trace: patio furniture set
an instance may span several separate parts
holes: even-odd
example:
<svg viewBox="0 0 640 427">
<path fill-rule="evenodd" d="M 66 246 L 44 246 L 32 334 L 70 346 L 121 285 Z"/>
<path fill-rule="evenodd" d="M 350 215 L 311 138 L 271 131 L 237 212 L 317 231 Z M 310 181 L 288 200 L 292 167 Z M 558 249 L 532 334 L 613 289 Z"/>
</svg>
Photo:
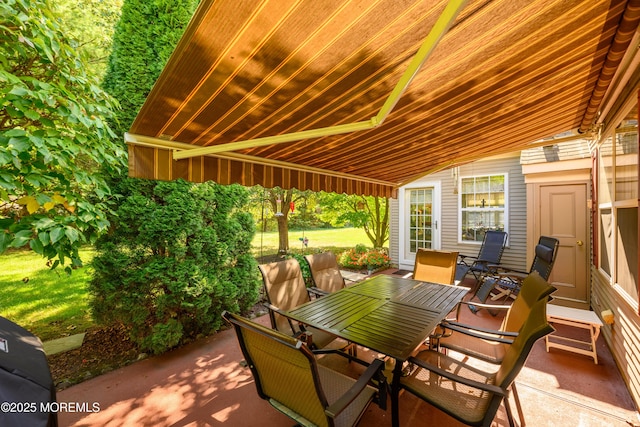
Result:
<svg viewBox="0 0 640 427">
<path fill-rule="evenodd" d="M 243 355 L 253 375 L 259 396 L 301 425 L 355 425 L 372 401 L 386 410 L 389 396 L 392 426 L 399 426 L 402 417 L 400 393 L 405 390 L 468 425 L 491 425 L 500 405 L 504 405 L 510 425 L 515 424 L 509 400 L 513 395 L 522 425 L 524 420 L 514 382 L 535 342 L 553 332 L 546 312 L 550 294 L 555 290 L 537 270 L 538 260 L 528 274 L 508 274 L 505 268 L 495 275 L 506 240 L 506 234 L 489 232 L 477 257 L 461 256 L 457 253 L 422 249 L 418 251 L 412 277 L 379 274 L 347 287 L 333 255 L 328 253 L 307 256 L 315 286 L 306 288 L 298 261 L 292 259 L 260 265 L 272 330 L 229 312 L 223 315 L 235 328 Z M 494 310 L 503 309 L 507 312 L 499 330 L 489 330 L 458 322 L 457 314 L 464 305 Z M 494 283 L 487 295 L 478 295 L 479 303 L 463 299 L 471 290 L 458 284 L 465 274 L 472 274 L 478 282 L 478 291 L 490 279 Z M 328 358 L 344 359 L 346 365 L 361 369 L 349 369 L 349 376 L 324 361 Z M 485 304 L 492 291 L 504 304 Z M 377 355 L 366 359 L 358 357 L 359 347 Z M 551 244 L 550 272 L 558 248 Z M 503 287 L 503 280 L 509 280 L 509 287 Z M 540 246 L 549 242 L 541 239 Z"/>
</svg>

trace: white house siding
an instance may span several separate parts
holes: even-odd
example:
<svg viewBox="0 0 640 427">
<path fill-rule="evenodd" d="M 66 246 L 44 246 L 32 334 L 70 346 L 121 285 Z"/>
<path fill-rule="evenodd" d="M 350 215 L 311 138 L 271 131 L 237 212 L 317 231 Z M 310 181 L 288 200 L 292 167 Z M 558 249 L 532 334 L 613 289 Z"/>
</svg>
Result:
<svg viewBox="0 0 640 427">
<path fill-rule="evenodd" d="M 503 255 L 502 262 L 505 266 L 522 270 L 528 270 L 526 255 L 526 189 L 519 159 L 519 152 L 511 155 L 492 158 L 475 162 L 459 167 L 458 177 L 475 176 L 504 173 L 508 174 L 508 211 L 509 243 Z M 454 251 L 470 255 L 477 255 L 479 248 L 479 244 L 458 242 L 458 195 L 454 193 L 454 181 L 451 168 L 425 177 L 410 184 L 413 187 L 422 183 L 439 182 L 441 187 L 441 245 L 440 249 Z M 404 235 L 399 227 L 400 204 L 405 202 L 399 199 L 392 202 L 392 212 L 390 224 L 390 256 L 397 266 L 400 258 L 400 249 L 403 244 Z M 409 269 L 413 266 L 399 264 L 400 268 Z"/>
</svg>

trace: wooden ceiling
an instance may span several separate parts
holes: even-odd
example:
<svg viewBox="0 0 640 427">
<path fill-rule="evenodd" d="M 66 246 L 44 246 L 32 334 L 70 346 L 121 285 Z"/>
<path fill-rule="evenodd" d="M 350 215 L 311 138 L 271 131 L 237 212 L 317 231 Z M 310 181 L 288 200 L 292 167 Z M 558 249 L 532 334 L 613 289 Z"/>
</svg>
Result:
<svg viewBox="0 0 640 427">
<path fill-rule="evenodd" d="M 224 184 L 233 182 L 393 197 L 397 187 L 431 172 L 498 153 L 520 150 L 537 140 L 571 130 L 589 131 L 620 61 L 638 27 L 639 1 L 607 0 L 475 0 L 465 1 L 405 0 L 267 0 L 202 0 L 194 17 L 128 133 L 130 176 L 168 180 L 182 178 L 197 182 L 211 179 Z M 208 153 L 189 153 L 193 148 L 212 147 Z M 427 53 L 417 62 L 421 47 Z M 376 121 L 387 107 L 389 114 Z M 415 74 L 407 72 L 418 63 Z"/>
</svg>

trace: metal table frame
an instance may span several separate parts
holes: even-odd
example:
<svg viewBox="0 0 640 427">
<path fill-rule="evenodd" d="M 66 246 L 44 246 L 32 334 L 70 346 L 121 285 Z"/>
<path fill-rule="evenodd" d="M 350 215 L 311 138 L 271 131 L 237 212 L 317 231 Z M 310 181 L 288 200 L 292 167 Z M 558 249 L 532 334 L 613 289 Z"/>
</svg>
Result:
<svg viewBox="0 0 640 427">
<path fill-rule="evenodd" d="M 346 340 L 396 359 L 391 386 L 392 426 L 399 426 L 398 394 L 403 364 L 425 340 L 438 324 L 462 299 L 469 290 L 468 288 L 424 282 L 390 275 L 378 275 L 332 294 L 313 300 L 283 314 L 302 323 L 328 332 Z"/>
</svg>

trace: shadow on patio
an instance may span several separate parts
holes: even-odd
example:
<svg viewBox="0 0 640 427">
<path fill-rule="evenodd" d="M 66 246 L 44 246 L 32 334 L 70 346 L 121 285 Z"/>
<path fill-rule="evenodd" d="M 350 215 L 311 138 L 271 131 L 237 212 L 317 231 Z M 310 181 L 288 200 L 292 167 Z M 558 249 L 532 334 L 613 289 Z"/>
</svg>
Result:
<svg viewBox="0 0 640 427">
<path fill-rule="evenodd" d="M 58 393 L 58 402 L 75 402 L 100 405 L 100 412 L 59 412 L 59 425 L 64 426 L 213 426 L 219 425 L 240 426 L 266 425 L 271 426 L 290 426 L 294 423 L 258 397 L 248 368 L 242 368 L 238 363 L 242 358 L 233 329 L 228 329 L 161 356 L 147 359 L 87 381 Z M 524 368 L 516 380 L 526 422 L 531 426 L 621 426 L 638 425 L 637 411 L 609 352 L 601 336 L 598 340 L 598 366 L 588 357 L 554 349 L 546 353 L 543 339 L 537 342 Z M 446 426 L 462 425 L 406 392 L 400 396 L 401 414 L 401 426 L 439 425 Z M 390 426 L 390 409 L 385 413 L 374 404 L 369 407 L 360 424 L 364 426 Z M 500 320 L 482 311 L 477 316 L 463 309 L 462 321 L 498 326 Z M 508 425 L 502 407 L 493 423 L 498 426 Z M 257 321 L 268 325 L 268 316 L 261 316 Z"/>
</svg>

